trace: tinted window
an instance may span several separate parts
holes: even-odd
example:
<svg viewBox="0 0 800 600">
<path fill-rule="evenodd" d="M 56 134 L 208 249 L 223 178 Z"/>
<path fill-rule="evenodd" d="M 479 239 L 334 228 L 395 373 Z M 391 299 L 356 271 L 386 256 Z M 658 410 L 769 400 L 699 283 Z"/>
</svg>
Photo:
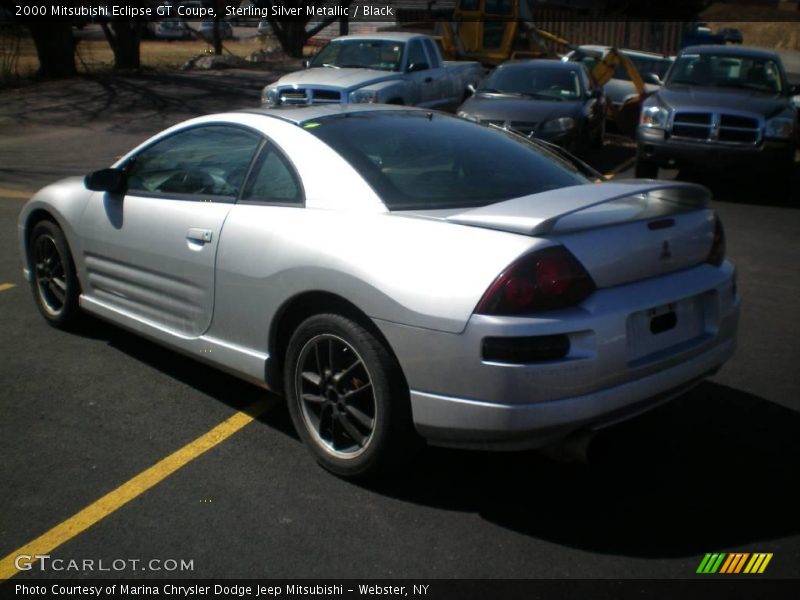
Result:
<svg viewBox="0 0 800 600">
<path fill-rule="evenodd" d="M 534 62 L 532 65 L 526 64 L 504 66 L 497 69 L 482 82 L 480 91 L 493 91 L 505 93 L 539 96 L 549 99 L 576 99 L 582 94 L 577 69 L 571 65 L 564 64 L 572 68 L 546 68 L 536 67 Z"/>
<path fill-rule="evenodd" d="M 441 66 L 439 59 L 439 53 L 434 42 L 429 38 L 424 38 L 423 42 L 428 53 L 431 62 L 430 64 L 431 68 L 437 68 Z"/>
<path fill-rule="evenodd" d="M 531 144 L 519 137 L 444 115 L 419 111 L 393 111 L 384 113 L 352 114 L 320 119 L 307 129 L 332 147 L 349 162 L 369 183 L 387 206 L 391 210 L 481 206 L 516 197 L 588 182 L 575 171 L 546 157 Z"/>
<path fill-rule="evenodd" d="M 145 149 L 128 162 L 128 192 L 171 195 L 184 194 L 235 198 L 238 194 L 256 149 L 262 139 L 257 134 L 234 127 L 218 125 L 196 127 L 173 135 Z"/>
<path fill-rule="evenodd" d="M 409 43 L 409 49 L 408 66 L 415 64 L 425 63 L 430 66 L 422 44 L 419 40 L 414 40 Z"/>
<path fill-rule="evenodd" d="M 280 203 L 303 204 L 303 195 L 300 185 L 292 169 L 284 157 L 273 148 L 269 147 L 260 154 L 242 199 L 245 200 Z"/>
</svg>

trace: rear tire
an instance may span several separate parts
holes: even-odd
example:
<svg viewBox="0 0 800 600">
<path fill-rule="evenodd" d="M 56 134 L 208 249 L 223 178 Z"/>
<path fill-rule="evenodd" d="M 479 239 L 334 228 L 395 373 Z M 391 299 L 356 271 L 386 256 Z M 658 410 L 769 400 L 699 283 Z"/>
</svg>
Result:
<svg viewBox="0 0 800 600">
<path fill-rule="evenodd" d="M 365 327 L 349 318 L 335 314 L 321 314 L 310 317 L 300 324 L 289 341 L 284 368 L 284 379 L 288 407 L 295 429 L 321 466 L 337 475 L 348 478 L 362 478 L 375 475 L 401 460 L 412 447 L 415 436 L 412 425 L 408 390 L 398 364 L 383 343 Z"/>
<path fill-rule="evenodd" d="M 28 251 L 31 268 L 31 288 L 39 311 L 50 324 L 61 329 L 70 327 L 78 321 L 80 314 L 79 301 L 80 287 L 72 257 L 63 231 L 53 221 L 45 220 L 34 225 L 29 238 Z"/>
<path fill-rule="evenodd" d="M 658 164 L 657 164 L 644 158 L 639 154 L 637 154 L 635 169 L 635 177 L 642 179 L 658 179 L 659 169 Z"/>
</svg>

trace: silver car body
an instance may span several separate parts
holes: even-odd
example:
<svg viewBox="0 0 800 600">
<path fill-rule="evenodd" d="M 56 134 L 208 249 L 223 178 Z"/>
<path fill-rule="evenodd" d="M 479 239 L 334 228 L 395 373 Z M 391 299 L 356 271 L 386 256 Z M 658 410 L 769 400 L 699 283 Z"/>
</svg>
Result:
<svg viewBox="0 0 800 600">
<path fill-rule="evenodd" d="M 168 129 L 122 158 L 118 165 L 150 143 L 185 127 L 205 123 L 233 123 L 259 132 L 277 144 L 292 162 L 305 189 L 305 207 L 175 201 L 126 195 L 123 207 L 103 193 L 87 191 L 81 178 L 68 179 L 43 188 L 25 206 L 19 218 L 20 248 L 26 279 L 32 275 L 25 244 L 31 219 L 47 212 L 63 229 L 76 262 L 83 309 L 242 378 L 280 392 L 275 344 L 276 332 L 286 307 L 307 293 L 323 292 L 344 299 L 368 317 L 385 337 L 409 385 L 414 425 L 427 440 L 440 444 L 479 447 L 533 447 L 580 428 L 611 423 L 673 397 L 720 367 L 734 352 L 739 305 L 733 266 L 727 261 L 718 267 L 704 262 L 713 238 L 713 212 L 699 200 L 695 209 L 668 215 L 678 227 L 652 232 L 641 218 L 661 215 L 670 197 L 702 198 L 702 188 L 673 182 L 635 181 L 573 186 L 470 210 L 390 211 L 349 162 L 298 124 L 307 119 L 343 112 L 390 110 L 386 107 L 327 106 L 232 113 L 201 117 Z M 588 269 L 598 289 L 578 306 L 520 318 L 476 315 L 475 307 L 498 275 L 521 255 L 561 243 Z M 560 334 L 570 337 L 570 350 L 565 359 L 535 364 L 491 363 L 481 358 L 483 338 Z M 656 337 L 647 330 L 650 317 L 668 307 L 679 315 L 679 327 Z"/>
</svg>

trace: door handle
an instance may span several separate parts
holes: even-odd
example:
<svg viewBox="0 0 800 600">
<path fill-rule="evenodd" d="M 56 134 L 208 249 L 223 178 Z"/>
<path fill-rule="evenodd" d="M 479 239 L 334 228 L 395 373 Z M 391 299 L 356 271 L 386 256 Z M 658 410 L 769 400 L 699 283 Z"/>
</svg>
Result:
<svg viewBox="0 0 800 600">
<path fill-rule="evenodd" d="M 191 228 L 187 231 L 186 238 L 190 240 L 202 243 L 207 243 L 212 241 L 213 234 L 211 230 L 207 229 L 197 228 Z"/>
<path fill-rule="evenodd" d="M 431 77 L 426 77 L 424 80 L 425 83 L 431 83 L 433 80 L 433 78 Z"/>
</svg>

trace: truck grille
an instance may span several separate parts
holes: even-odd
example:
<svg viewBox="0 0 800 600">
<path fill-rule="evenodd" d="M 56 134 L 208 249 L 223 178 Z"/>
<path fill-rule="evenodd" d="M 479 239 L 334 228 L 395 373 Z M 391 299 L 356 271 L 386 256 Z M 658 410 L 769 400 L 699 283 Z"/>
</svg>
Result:
<svg viewBox="0 0 800 600">
<path fill-rule="evenodd" d="M 759 143 L 761 139 L 761 126 L 759 120 L 755 118 L 737 115 L 703 112 L 679 112 L 674 115 L 672 126 L 672 137 L 710 142 L 716 142 L 734 144 L 753 145 Z"/>
<path fill-rule="evenodd" d="M 291 89 L 280 90 L 280 94 L 281 104 L 297 105 L 318 104 L 337 104 L 341 102 L 341 93 L 337 90 L 302 88 L 289 88 Z"/>
</svg>

